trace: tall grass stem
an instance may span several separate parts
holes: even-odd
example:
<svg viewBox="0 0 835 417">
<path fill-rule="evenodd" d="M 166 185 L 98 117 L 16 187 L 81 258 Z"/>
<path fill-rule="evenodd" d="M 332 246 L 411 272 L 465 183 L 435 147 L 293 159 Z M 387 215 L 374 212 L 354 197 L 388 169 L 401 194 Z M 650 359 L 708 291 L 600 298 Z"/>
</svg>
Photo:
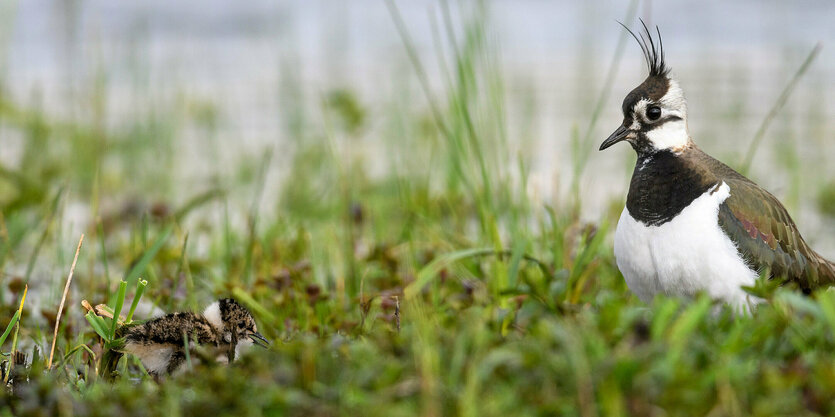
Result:
<svg viewBox="0 0 835 417">
<path fill-rule="evenodd" d="M 744 176 L 749 170 L 754 156 L 758 148 L 764 137 L 765 133 L 772 121 L 783 107 L 794 90 L 798 82 L 807 71 L 809 67 L 818 55 L 823 46 L 819 41 L 809 53 L 804 61 L 795 73 L 781 93 L 763 120 L 755 134 L 749 146 L 744 159 L 740 167 L 740 171 Z"/>
<path fill-rule="evenodd" d="M 72 279 L 84 237 L 85 235 L 81 234 L 70 270 L 63 293 L 62 297 L 56 317 L 56 321 L 54 329 L 53 339 L 47 364 L 47 369 L 51 369 L 57 337 L 61 317 Z"/>
</svg>

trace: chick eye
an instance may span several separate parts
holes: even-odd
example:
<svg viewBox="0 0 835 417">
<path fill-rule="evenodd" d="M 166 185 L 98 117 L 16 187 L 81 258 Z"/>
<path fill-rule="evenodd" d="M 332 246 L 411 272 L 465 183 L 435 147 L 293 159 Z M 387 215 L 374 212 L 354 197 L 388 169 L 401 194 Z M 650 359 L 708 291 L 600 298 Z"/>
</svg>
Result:
<svg viewBox="0 0 835 417">
<path fill-rule="evenodd" d="M 658 120 L 661 116 L 662 111 L 661 111 L 660 107 L 656 106 L 652 106 L 647 109 L 646 114 L 648 120 L 653 121 Z"/>
</svg>

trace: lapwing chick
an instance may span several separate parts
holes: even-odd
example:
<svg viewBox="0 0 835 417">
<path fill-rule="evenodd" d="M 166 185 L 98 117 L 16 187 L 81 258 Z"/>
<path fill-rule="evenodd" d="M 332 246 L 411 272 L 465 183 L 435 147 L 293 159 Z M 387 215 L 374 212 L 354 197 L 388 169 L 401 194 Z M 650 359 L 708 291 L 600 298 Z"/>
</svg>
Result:
<svg viewBox="0 0 835 417">
<path fill-rule="evenodd" d="M 737 312 L 748 312 L 761 300 L 748 294 L 740 287 L 753 285 L 762 273 L 783 283 L 794 283 L 807 294 L 816 288 L 833 284 L 835 280 L 835 266 L 812 250 L 803 239 L 784 206 L 773 195 L 750 180 L 704 152 L 695 145 L 689 134 L 686 102 L 680 85 L 670 76 L 666 63 L 659 29 L 655 28 L 658 43 L 644 21 L 640 38 L 624 26 L 640 45 L 649 69 L 649 76 L 625 97 L 622 105 L 623 123 L 600 146 L 601 151 L 621 141 L 627 141 L 637 153 L 637 162 L 633 172 L 625 205 L 615 231 L 614 250 L 617 264 L 630 290 L 647 303 L 657 294 L 688 296 L 703 292 L 734 307 Z"/>
<path fill-rule="evenodd" d="M 124 346 L 120 351 L 137 356 L 151 375 L 158 376 L 174 372 L 184 364 L 186 357 L 186 336 L 190 346 L 199 345 L 216 348 L 225 355 L 225 359 L 229 362 L 233 361 L 239 349 L 253 343 L 266 348 L 269 342 L 257 330 L 256 323 L 249 311 L 231 298 L 225 298 L 212 303 L 200 314 L 189 312 L 178 312 L 159 317 L 137 325 L 120 327 L 117 337 L 124 338 Z"/>
</svg>

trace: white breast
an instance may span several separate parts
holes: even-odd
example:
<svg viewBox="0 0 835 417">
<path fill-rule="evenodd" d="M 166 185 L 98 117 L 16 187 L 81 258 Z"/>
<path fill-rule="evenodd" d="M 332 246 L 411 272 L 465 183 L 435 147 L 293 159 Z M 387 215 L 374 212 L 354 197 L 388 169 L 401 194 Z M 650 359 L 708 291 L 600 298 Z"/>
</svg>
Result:
<svg viewBox="0 0 835 417">
<path fill-rule="evenodd" d="M 621 215 L 615 235 L 614 248 L 617 264 L 629 288 L 645 302 L 650 302 L 657 293 L 678 296 L 690 296 L 702 291 L 733 306 L 738 311 L 748 311 L 758 300 L 744 292 L 740 287 L 753 285 L 758 275 L 746 265 L 730 238 L 724 234 L 718 223 L 718 212 L 720 204 L 730 196 L 730 187 L 723 182 L 718 189 L 712 189 L 696 199 L 672 220 L 659 226 L 647 226 L 634 219 L 625 207 Z"/>
<path fill-rule="evenodd" d="M 146 344 L 135 342 L 127 342 L 124 348 L 125 352 L 138 356 L 146 370 L 151 373 L 162 374 L 166 372 L 173 352 L 173 348 L 167 345 L 152 343 Z"/>
</svg>

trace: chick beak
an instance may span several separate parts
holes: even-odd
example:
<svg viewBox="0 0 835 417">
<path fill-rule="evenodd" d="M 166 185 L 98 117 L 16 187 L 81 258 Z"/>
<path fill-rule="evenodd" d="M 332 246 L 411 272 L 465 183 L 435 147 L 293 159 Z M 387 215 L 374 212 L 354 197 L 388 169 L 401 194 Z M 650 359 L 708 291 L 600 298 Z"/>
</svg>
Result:
<svg viewBox="0 0 835 417">
<path fill-rule="evenodd" d="M 625 124 L 619 127 L 600 145 L 599 150 L 601 151 L 625 139 L 630 132 Z"/>
<path fill-rule="evenodd" d="M 257 332 L 254 333 L 249 335 L 254 344 L 264 348 L 268 348 L 270 343 L 264 336 Z"/>
</svg>

